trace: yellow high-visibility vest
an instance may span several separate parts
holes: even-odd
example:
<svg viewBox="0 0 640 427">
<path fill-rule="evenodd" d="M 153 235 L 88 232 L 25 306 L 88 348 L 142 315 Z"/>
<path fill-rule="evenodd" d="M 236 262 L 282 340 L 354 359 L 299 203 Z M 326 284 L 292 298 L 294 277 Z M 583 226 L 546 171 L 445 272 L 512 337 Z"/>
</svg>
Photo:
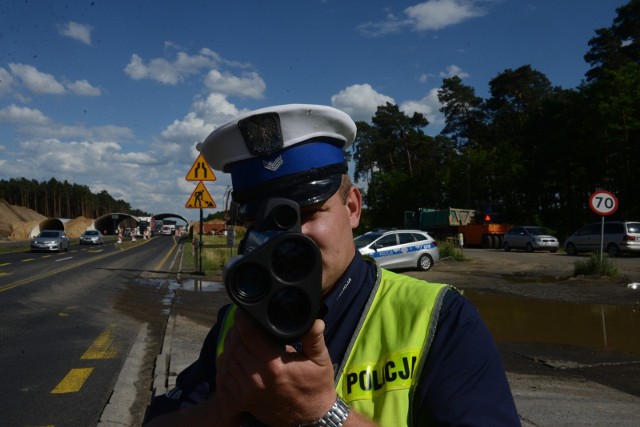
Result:
<svg viewBox="0 0 640 427">
<path fill-rule="evenodd" d="M 412 401 L 433 337 L 441 304 L 447 285 L 430 283 L 404 275 L 397 274 L 382 269 L 379 284 L 374 291 L 370 306 L 355 333 L 343 365 L 339 370 L 336 390 L 343 400 L 358 413 L 365 415 L 382 426 L 395 427 L 412 424 Z"/>
<path fill-rule="evenodd" d="M 448 285 L 428 283 L 424 281 L 378 268 L 377 282 L 351 341 L 341 366 L 336 373 L 336 391 L 351 408 L 375 421 L 381 426 L 395 427 L 412 424 L 412 401 L 433 337 L 442 300 Z M 233 313 L 237 307 L 233 305 L 226 314 L 217 345 L 218 356 L 223 352 L 226 333 L 233 324 Z"/>
</svg>

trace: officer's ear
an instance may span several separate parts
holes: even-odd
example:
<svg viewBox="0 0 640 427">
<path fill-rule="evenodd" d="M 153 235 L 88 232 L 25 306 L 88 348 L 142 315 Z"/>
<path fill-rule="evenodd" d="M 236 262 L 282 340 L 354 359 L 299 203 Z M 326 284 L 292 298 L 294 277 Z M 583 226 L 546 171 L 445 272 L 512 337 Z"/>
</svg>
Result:
<svg viewBox="0 0 640 427">
<path fill-rule="evenodd" d="M 362 211 L 362 196 L 360 190 L 354 185 L 352 185 L 349 190 L 348 195 L 346 202 L 346 207 L 350 219 L 350 223 L 352 230 L 358 227 Z"/>
</svg>

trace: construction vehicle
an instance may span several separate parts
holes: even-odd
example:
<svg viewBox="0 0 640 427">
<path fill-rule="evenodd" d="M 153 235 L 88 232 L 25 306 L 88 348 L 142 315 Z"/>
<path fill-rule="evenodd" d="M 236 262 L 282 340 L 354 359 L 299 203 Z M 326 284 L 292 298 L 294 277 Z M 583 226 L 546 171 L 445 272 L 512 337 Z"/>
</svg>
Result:
<svg viewBox="0 0 640 427">
<path fill-rule="evenodd" d="M 455 243 L 466 246 L 489 248 L 501 248 L 505 232 L 513 226 L 507 222 L 505 213 L 493 212 L 491 208 L 483 211 L 457 208 L 437 209 L 421 208 L 418 212 L 410 211 L 405 211 L 405 227 L 416 228 L 429 232 L 436 239 L 442 241 L 450 240 Z"/>
</svg>

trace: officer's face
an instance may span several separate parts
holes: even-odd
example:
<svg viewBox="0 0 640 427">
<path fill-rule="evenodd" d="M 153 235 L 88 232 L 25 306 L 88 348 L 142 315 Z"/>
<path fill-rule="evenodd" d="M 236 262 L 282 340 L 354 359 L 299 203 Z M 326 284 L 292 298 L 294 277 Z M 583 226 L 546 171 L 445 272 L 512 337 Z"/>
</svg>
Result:
<svg viewBox="0 0 640 427">
<path fill-rule="evenodd" d="M 361 194 L 356 187 L 352 186 L 347 197 L 346 204 L 338 193 L 322 203 L 301 209 L 302 221 L 302 232 L 314 240 L 320 249 L 322 256 L 323 267 L 322 288 L 323 294 L 329 291 L 344 272 L 353 258 L 355 251 L 352 230 L 358 226 L 361 210 Z"/>
</svg>

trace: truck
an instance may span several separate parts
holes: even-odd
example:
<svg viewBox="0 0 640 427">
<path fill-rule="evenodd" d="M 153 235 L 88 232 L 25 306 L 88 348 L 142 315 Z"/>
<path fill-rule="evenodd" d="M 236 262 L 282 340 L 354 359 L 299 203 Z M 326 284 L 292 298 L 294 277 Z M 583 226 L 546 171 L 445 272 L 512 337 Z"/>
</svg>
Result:
<svg viewBox="0 0 640 427">
<path fill-rule="evenodd" d="M 175 234 L 175 224 L 167 224 L 165 223 L 162 227 L 161 235 L 171 235 Z"/>
<path fill-rule="evenodd" d="M 453 208 L 442 209 L 422 208 L 417 211 L 405 211 L 405 227 L 417 228 L 428 232 L 435 238 L 439 240 L 451 240 L 467 246 L 489 248 L 502 248 L 504 233 L 513 226 L 507 222 L 505 214 L 491 210 L 480 211 L 475 209 Z"/>
</svg>

